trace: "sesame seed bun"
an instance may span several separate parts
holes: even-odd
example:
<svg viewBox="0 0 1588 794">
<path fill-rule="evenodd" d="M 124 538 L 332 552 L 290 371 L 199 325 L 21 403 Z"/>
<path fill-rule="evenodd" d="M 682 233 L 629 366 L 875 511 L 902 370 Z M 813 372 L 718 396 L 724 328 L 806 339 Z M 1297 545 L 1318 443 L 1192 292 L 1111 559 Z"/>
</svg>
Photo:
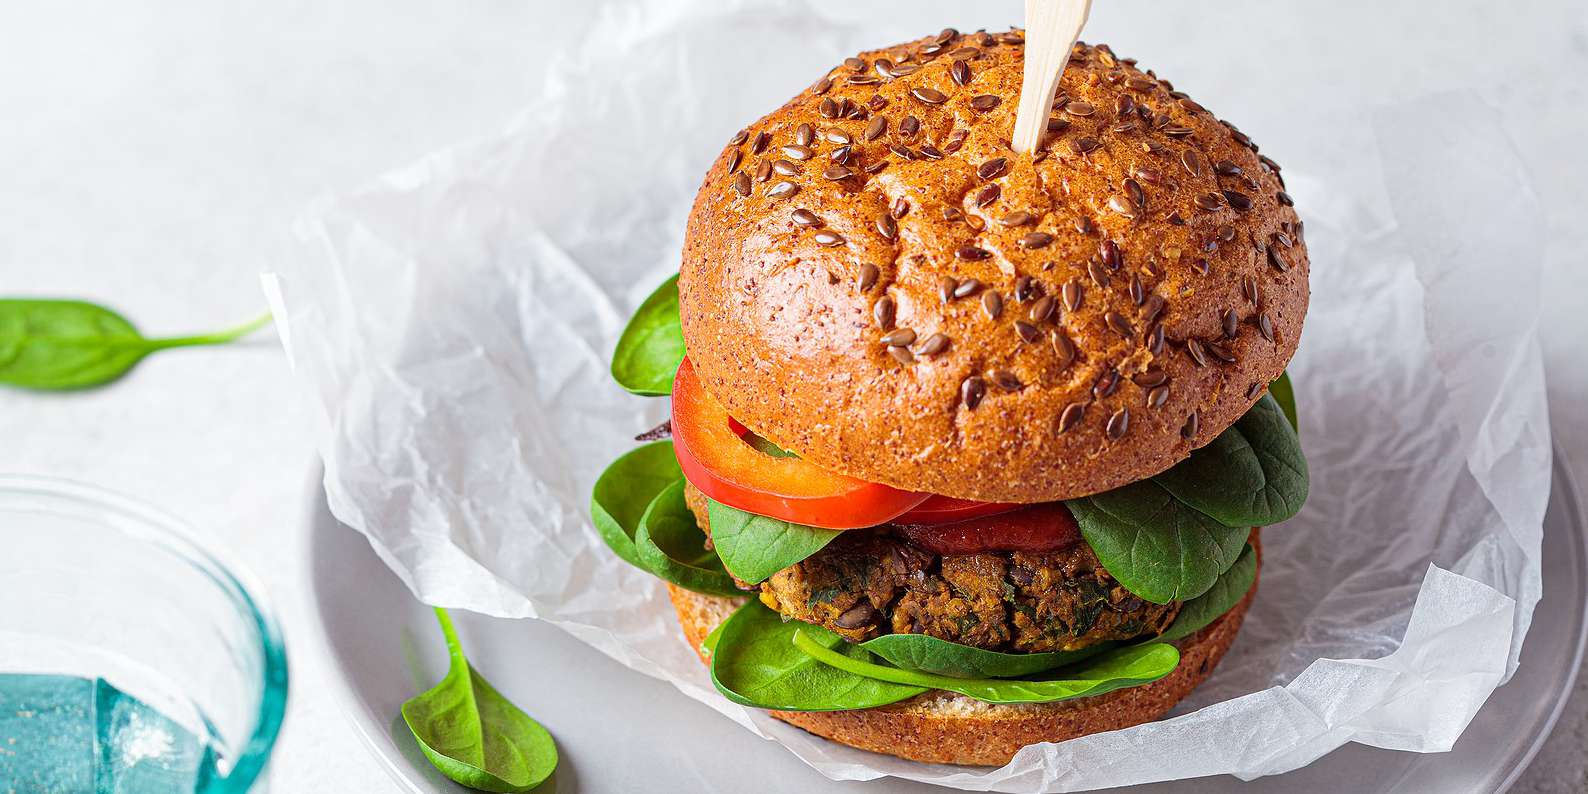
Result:
<svg viewBox="0 0 1588 794">
<path fill-rule="evenodd" d="M 690 214 L 680 280 L 682 322 L 688 353 L 706 388 L 745 426 L 823 467 L 900 488 L 989 501 L 1041 502 L 1078 497 L 1138 481 L 1170 467 L 1235 422 L 1283 370 L 1297 347 L 1308 300 L 1308 259 L 1300 225 L 1276 168 L 1248 139 L 1170 85 L 1103 46 L 1076 45 L 1048 135 L 1035 158 L 1009 150 L 1024 60 L 1019 33 L 952 35 L 943 35 L 860 54 L 734 138 L 712 165 Z"/>
<path fill-rule="evenodd" d="M 1181 650 L 1181 664 L 1168 676 L 1150 684 L 1116 691 L 1099 696 L 1049 704 L 994 705 L 953 693 L 934 690 L 895 704 L 871 709 L 828 712 L 769 712 L 776 718 L 823 737 L 858 748 L 923 762 L 980 765 L 1004 765 L 1023 747 L 1033 743 L 1062 741 L 1094 733 L 1121 729 L 1160 718 L 1210 675 L 1236 636 L 1257 589 L 1257 581 L 1238 605 L 1202 630 L 1174 644 Z M 710 658 L 700 646 L 707 634 L 732 613 L 744 600 L 697 594 L 668 584 L 670 596 L 688 642 L 707 664 Z M 1256 530 L 1250 540 L 1261 563 L 1261 547 Z"/>
</svg>

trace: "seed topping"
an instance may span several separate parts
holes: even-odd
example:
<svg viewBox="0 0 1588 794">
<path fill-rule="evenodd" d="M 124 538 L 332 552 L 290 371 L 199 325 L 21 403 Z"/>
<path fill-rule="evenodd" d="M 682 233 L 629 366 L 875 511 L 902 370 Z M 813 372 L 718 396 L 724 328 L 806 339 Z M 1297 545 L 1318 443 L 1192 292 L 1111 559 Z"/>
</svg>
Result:
<svg viewBox="0 0 1588 794">
<path fill-rule="evenodd" d="M 1075 402 L 1067 405 L 1060 414 L 1058 425 L 1058 433 L 1062 434 L 1079 425 L 1084 418 L 1086 404 L 1082 402 Z"/>
<path fill-rule="evenodd" d="M 1105 321 L 1108 326 L 1117 333 L 1126 338 L 1129 339 L 1134 337 L 1134 328 L 1128 319 L 1118 312 L 1110 311 L 1105 314 Z"/>
<path fill-rule="evenodd" d="M 917 337 L 916 332 L 912 329 L 906 328 L 902 328 L 890 332 L 882 336 L 879 340 L 882 344 L 890 346 L 907 346 L 915 342 Z"/>
<path fill-rule="evenodd" d="M 1007 158 L 999 157 L 984 162 L 979 165 L 977 169 L 977 176 L 983 180 L 989 180 L 994 179 L 1003 174 L 1007 169 Z"/>
<path fill-rule="evenodd" d="M 858 278 L 858 287 L 863 292 L 869 291 L 878 281 L 880 277 L 880 270 L 875 264 L 867 263 L 861 266 Z"/>
<path fill-rule="evenodd" d="M 1061 290 L 1061 297 L 1065 311 L 1074 312 L 1078 310 L 1082 304 L 1084 288 L 1078 280 L 1070 280 L 1064 284 Z"/>
<path fill-rule="evenodd" d="M 986 385 L 982 378 L 974 375 L 963 380 L 960 389 L 961 402 L 966 409 L 974 409 L 980 404 L 986 393 Z"/>
<path fill-rule="evenodd" d="M 1059 370 L 1065 369 L 1073 363 L 1077 356 L 1077 351 L 1075 345 L 1062 330 L 1056 330 L 1053 334 L 1053 345 L 1056 356 L 1056 364 Z"/>
<path fill-rule="evenodd" d="M 999 293 L 993 290 L 989 290 L 983 294 L 981 301 L 982 307 L 989 319 L 996 319 L 1000 316 L 1003 309 L 1003 301 Z"/>
<path fill-rule="evenodd" d="M 1023 386 L 1022 382 L 1013 372 L 1006 369 L 993 370 L 989 375 L 990 380 L 1001 389 L 1012 392 L 1020 390 Z"/>
<path fill-rule="evenodd" d="M 918 355 L 935 356 L 940 354 L 947 350 L 950 344 L 950 338 L 942 333 L 936 333 L 926 338 L 917 349 Z"/>
<path fill-rule="evenodd" d="M 1109 418 L 1104 430 L 1110 439 L 1116 440 L 1124 436 L 1128 431 L 1130 415 L 1128 408 L 1122 407 Z"/>
<path fill-rule="evenodd" d="M 885 295 L 873 306 L 873 316 L 876 326 L 880 329 L 886 331 L 893 327 L 895 316 L 895 300 L 890 296 Z"/>
<path fill-rule="evenodd" d="M 996 95 L 988 94 L 982 94 L 974 97 L 970 100 L 969 104 L 972 109 L 981 112 L 987 112 L 997 107 L 1001 102 L 1001 98 Z"/>
</svg>

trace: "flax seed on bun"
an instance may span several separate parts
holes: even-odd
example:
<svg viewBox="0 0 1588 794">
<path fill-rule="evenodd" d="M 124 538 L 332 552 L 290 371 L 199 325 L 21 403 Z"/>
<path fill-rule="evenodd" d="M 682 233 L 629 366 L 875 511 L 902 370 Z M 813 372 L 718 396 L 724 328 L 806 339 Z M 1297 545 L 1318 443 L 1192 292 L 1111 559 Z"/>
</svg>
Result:
<svg viewBox="0 0 1588 794">
<path fill-rule="evenodd" d="M 1021 79 L 1023 44 L 1015 33 L 933 37 L 861 54 L 832 69 L 815 84 L 735 137 L 709 170 L 690 215 L 680 281 L 684 335 L 691 359 L 707 390 L 747 427 L 821 466 L 893 487 L 987 501 L 1042 502 L 1076 497 L 1139 481 L 1173 465 L 1238 419 L 1284 369 L 1296 349 L 1308 300 L 1308 259 L 1301 228 L 1275 164 L 1243 135 L 1159 78 L 1099 46 L 1077 45 L 1062 79 L 1047 139 L 1034 158 L 1009 150 Z"/>
</svg>

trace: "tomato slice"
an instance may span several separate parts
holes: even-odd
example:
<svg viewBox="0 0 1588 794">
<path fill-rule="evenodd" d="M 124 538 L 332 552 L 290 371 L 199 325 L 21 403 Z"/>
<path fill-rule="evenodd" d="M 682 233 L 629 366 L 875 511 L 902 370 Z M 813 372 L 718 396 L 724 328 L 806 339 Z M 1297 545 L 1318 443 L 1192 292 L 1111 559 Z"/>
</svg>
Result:
<svg viewBox="0 0 1588 794">
<path fill-rule="evenodd" d="M 889 522 L 927 499 L 930 495 L 905 491 L 832 472 L 795 457 L 775 457 L 752 447 L 742 438 L 743 427 L 729 417 L 725 409 L 704 390 L 687 356 L 678 368 L 672 395 L 672 421 L 675 454 L 687 479 L 711 499 L 742 510 L 803 525 L 833 529 L 870 527 Z"/>
<path fill-rule="evenodd" d="M 959 499 L 940 495 L 933 495 L 918 506 L 897 518 L 896 523 L 926 525 L 944 523 L 979 517 L 990 516 L 1013 511 L 1028 506 L 1020 503 L 1008 503 L 986 502 Z"/>
<path fill-rule="evenodd" d="M 1049 552 L 1066 548 L 1080 541 L 1081 535 L 1074 517 L 1061 501 L 1025 507 L 1011 512 L 931 525 L 901 524 L 899 530 L 912 542 L 938 554 L 947 556 L 982 553 L 990 551 Z"/>
</svg>

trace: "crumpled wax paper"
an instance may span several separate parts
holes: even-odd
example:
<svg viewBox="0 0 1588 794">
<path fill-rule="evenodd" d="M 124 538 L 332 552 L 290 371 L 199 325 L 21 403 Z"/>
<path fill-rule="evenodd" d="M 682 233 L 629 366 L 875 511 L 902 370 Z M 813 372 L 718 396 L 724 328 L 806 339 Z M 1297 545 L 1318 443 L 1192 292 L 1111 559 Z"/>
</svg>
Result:
<svg viewBox="0 0 1588 794">
<path fill-rule="evenodd" d="M 718 4 L 655 4 L 611 13 L 551 76 L 546 92 L 501 134 L 439 152 L 353 193 L 318 204 L 301 223 L 299 256 L 265 279 L 294 365 L 328 417 L 319 440 L 331 510 L 361 532 L 421 600 L 498 616 L 548 619 L 624 664 L 667 681 L 838 780 L 896 776 L 973 790 L 1069 791 L 1221 773 L 1249 778 L 1297 768 L 1349 741 L 1416 752 L 1448 750 L 1492 690 L 1513 672 L 1540 588 L 1541 523 L 1549 485 L 1550 449 L 1535 323 L 1542 233 L 1535 201 L 1505 136 L 1469 93 L 1424 98 L 1350 119 L 1331 117 L 1275 144 L 1306 227 L 1314 294 L 1294 375 L 1312 495 L 1299 517 L 1266 533 L 1262 589 L 1238 642 L 1213 677 L 1165 722 L 1025 749 L 1003 769 L 925 766 L 829 743 L 720 698 L 680 634 L 660 581 L 626 565 L 601 544 L 586 512 L 591 484 L 606 465 L 666 415 L 666 400 L 631 397 L 609 381 L 607 361 L 630 310 L 677 266 L 686 213 L 706 167 L 729 137 L 852 52 L 938 27 L 929 20 L 903 28 L 891 3 L 841 20 L 786 2 Z"/>
</svg>

